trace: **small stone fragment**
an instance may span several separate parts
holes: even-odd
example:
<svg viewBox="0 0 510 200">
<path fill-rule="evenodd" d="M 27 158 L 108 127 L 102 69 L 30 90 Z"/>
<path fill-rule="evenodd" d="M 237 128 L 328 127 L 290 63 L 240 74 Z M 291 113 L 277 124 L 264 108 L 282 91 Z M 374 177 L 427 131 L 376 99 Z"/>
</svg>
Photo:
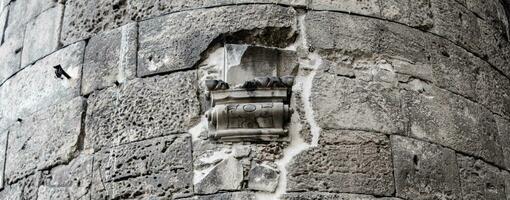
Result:
<svg viewBox="0 0 510 200">
<path fill-rule="evenodd" d="M 275 191 L 278 185 L 279 177 L 279 171 L 276 169 L 267 165 L 263 164 L 254 164 L 254 166 L 250 169 L 249 173 L 249 177 L 248 188 L 254 190 L 267 192 L 271 192 L 271 193 Z"/>
<path fill-rule="evenodd" d="M 243 180 L 243 167 L 240 161 L 233 157 L 229 157 L 224 160 L 217 165 L 201 180 L 195 184 L 195 192 L 199 194 L 210 194 L 215 193 L 221 190 L 237 190 L 241 188 L 241 183 Z"/>
</svg>

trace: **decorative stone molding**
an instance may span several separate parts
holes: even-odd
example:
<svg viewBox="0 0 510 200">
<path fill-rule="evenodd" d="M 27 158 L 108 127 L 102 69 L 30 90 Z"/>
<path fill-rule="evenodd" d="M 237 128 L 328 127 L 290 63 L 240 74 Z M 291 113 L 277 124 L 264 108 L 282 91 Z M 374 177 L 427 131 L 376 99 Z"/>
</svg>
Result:
<svg viewBox="0 0 510 200">
<path fill-rule="evenodd" d="M 292 110 L 289 106 L 290 89 L 294 81 L 294 77 L 290 76 L 282 77 L 261 77 L 250 80 L 239 86 L 231 89 L 228 84 L 220 80 L 207 80 L 206 85 L 210 93 L 211 105 L 211 109 L 206 113 L 209 123 L 210 131 L 209 138 L 227 142 L 260 141 L 275 141 L 282 137 L 287 136 L 288 132 L 286 126 L 289 121 Z"/>
</svg>

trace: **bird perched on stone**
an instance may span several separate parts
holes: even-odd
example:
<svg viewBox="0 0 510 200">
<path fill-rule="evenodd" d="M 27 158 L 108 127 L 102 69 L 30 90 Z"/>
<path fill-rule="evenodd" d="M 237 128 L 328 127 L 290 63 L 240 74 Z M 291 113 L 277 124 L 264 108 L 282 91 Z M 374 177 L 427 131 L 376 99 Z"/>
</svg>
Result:
<svg viewBox="0 0 510 200">
<path fill-rule="evenodd" d="M 62 76 L 67 77 L 65 78 L 69 79 L 72 77 L 66 73 L 63 69 L 61 65 L 57 65 L 53 67 L 55 70 L 55 74 L 57 78 L 63 79 Z"/>
</svg>

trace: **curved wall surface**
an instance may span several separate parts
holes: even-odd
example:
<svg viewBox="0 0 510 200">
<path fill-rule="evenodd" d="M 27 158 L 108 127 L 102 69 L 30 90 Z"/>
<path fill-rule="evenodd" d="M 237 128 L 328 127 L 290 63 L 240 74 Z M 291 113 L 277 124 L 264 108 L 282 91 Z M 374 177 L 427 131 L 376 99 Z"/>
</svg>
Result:
<svg viewBox="0 0 510 200">
<path fill-rule="evenodd" d="M 507 2 L 495 0 L 181 0 L 0 0 L 0 199 L 76 200 L 123 199 L 268 199 L 306 200 L 311 199 L 400 200 L 404 199 L 475 200 L 510 200 L 510 39 Z M 211 129 L 205 114 L 211 106 L 204 80 L 228 77 L 242 80 L 249 75 L 294 75 L 289 104 L 293 111 L 288 127 L 288 135 L 271 141 L 225 142 L 210 139 Z"/>
</svg>

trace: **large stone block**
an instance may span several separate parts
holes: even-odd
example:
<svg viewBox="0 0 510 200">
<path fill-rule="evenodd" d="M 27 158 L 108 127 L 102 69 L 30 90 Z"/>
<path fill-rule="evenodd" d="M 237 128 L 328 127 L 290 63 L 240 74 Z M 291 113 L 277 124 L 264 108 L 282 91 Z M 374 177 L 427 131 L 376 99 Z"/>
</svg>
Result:
<svg viewBox="0 0 510 200">
<path fill-rule="evenodd" d="M 139 28 L 140 36 L 139 40 L 138 65 L 138 76 L 143 76 L 160 73 L 191 68 L 201 60 L 201 54 L 206 51 L 210 44 L 225 34 L 225 37 L 233 37 L 238 40 L 260 40 L 257 41 L 270 46 L 281 45 L 278 43 L 289 41 L 282 46 L 289 45 L 293 38 L 288 38 L 293 28 L 296 24 L 296 11 L 291 8 L 272 5 L 242 5 L 240 6 L 230 6 L 176 13 L 141 22 Z M 235 36 L 236 32 L 246 30 L 263 29 L 268 27 L 272 30 L 262 31 L 262 33 L 271 36 L 247 36 L 248 32 Z M 254 31 L 254 34 L 261 34 L 261 32 Z"/>
<path fill-rule="evenodd" d="M 23 50 L 21 62 L 21 66 L 26 66 L 58 49 L 60 44 L 59 39 L 61 20 L 64 8 L 62 4 L 55 7 L 47 10 L 42 13 L 29 23 L 27 25 L 24 38 Z"/>
<path fill-rule="evenodd" d="M 41 199 L 41 198 L 51 200 L 55 199 L 70 200 L 86 200 L 90 199 L 90 190 L 92 182 L 92 155 L 82 154 L 72 160 L 69 164 L 56 166 L 42 175 L 42 184 L 38 191 L 38 198 Z"/>
<path fill-rule="evenodd" d="M 36 113 L 8 129 L 9 135 L 5 169 L 5 178 L 8 183 L 13 183 L 29 175 L 34 174 L 36 170 L 43 170 L 61 164 L 67 163 L 71 160 L 73 155 L 78 148 L 81 129 L 81 123 L 84 101 L 80 96 L 68 102 L 63 102 Z"/>
<path fill-rule="evenodd" d="M 127 80 L 132 79 L 136 76 L 136 64 L 137 42 L 137 24 L 132 23 L 110 31 L 104 32 L 93 37 L 89 41 L 86 48 L 83 68 L 82 89 L 82 94 L 86 95 L 95 90 L 102 89 L 116 84 L 125 83 Z"/>
<path fill-rule="evenodd" d="M 199 8 L 203 8 L 224 6 L 240 4 L 253 4 L 268 3 L 289 5 L 302 6 L 307 6 L 307 0 L 203 0 L 199 1 L 177 0 L 168 1 L 152 0 L 133 0 L 129 1 L 117 0 L 114 1 L 106 0 L 84 1 L 78 0 L 67 0 L 63 24 L 62 41 L 65 45 L 91 36 L 101 31 L 113 29 L 134 21 L 141 21 L 179 11 L 192 10 Z M 184 18 L 179 19 L 184 21 Z"/>
<path fill-rule="evenodd" d="M 400 200 L 399 198 L 383 197 L 376 197 L 368 195 L 358 194 L 336 193 L 314 192 L 297 192 L 295 193 L 287 193 L 282 196 L 282 200 L 338 200 Z"/>
<path fill-rule="evenodd" d="M 475 155 L 491 162 L 496 163 L 501 166 L 503 163 L 503 158 L 501 148 L 497 142 L 497 129 L 495 120 L 491 112 L 480 105 L 447 91 L 434 87 L 430 87 L 424 86 L 422 92 L 418 92 L 410 90 L 404 90 L 402 93 L 404 111 L 409 122 L 409 134 L 414 137 L 440 144 L 451 148 L 455 150 Z"/>
<path fill-rule="evenodd" d="M 406 199 L 414 199 L 418 200 L 423 199 L 461 199 L 461 187 L 459 183 L 458 167 L 456 161 L 456 155 L 454 151 L 440 146 L 405 137 L 397 136 L 391 136 L 391 140 L 396 188 L 396 196 Z"/>
<path fill-rule="evenodd" d="M 93 94 L 89 97 L 86 120 L 86 129 L 87 135 L 85 139 L 85 147 L 97 150 L 103 146 L 112 146 L 175 133 L 185 133 L 198 122 L 200 107 L 197 94 L 197 76 L 195 71 L 174 73 L 166 76 L 161 76 L 142 79 L 136 79 L 126 83 L 119 87 L 113 87 Z"/>
<path fill-rule="evenodd" d="M 7 41 L 0 45 L 0 57 L 2 57 L 2 62 L 0 62 L 0 85 L 17 72 L 22 68 L 20 63 L 21 59 L 22 42 L 21 40 L 17 40 L 14 38 Z"/>
<path fill-rule="evenodd" d="M 374 16 L 376 17 L 380 16 L 381 9 L 379 0 L 344 0 L 340 1 L 320 0 L 314 0 L 310 1 L 309 8 L 316 10 L 329 10 L 340 11 L 359 14 L 362 15 Z"/>
<path fill-rule="evenodd" d="M 478 200 L 482 199 L 487 200 L 501 200 L 506 198 L 504 174 L 497 168 L 486 163 L 480 160 L 469 157 L 463 155 L 457 154 L 457 160 L 459 167 L 460 179 L 462 187 L 462 196 L 464 200 Z"/>
<path fill-rule="evenodd" d="M 5 82 L 0 88 L 0 109 L 0 121 L 5 121 L 12 122 L 19 118 L 23 118 L 37 111 L 48 107 L 54 104 L 67 101 L 79 95 L 83 54 L 85 43 L 81 42 L 67 47 L 58 51 L 28 67 L 18 73 L 10 79 Z M 56 75 L 55 65 L 60 65 L 65 72 L 70 76 L 70 80 L 63 76 L 59 79 Z"/>
<path fill-rule="evenodd" d="M 480 103 L 493 112 L 503 115 L 510 118 L 510 79 L 502 75 L 496 71 L 490 68 L 480 68 L 477 74 L 476 91 L 475 101 Z"/>
<path fill-rule="evenodd" d="M 404 133 L 404 123 L 401 114 L 399 90 L 391 84 L 382 82 L 367 82 L 362 80 L 338 76 L 333 73 L 326 72 L 320 69 L 314 78 L 313 83 L 312 94 L 310 98 L 318 124 L 321 128 L 371 131 L 389 133 Z"/>
<path fill-rule="evenodd" d="M 338 131 L 330 130 L 322 130 L 318 147 L 313 147 L 297 155 L 288 167 L 287 184 L 287 191 L 308 191 L 331 192 L 360 193 L 381 196 L 388 196 L 395 192 L 390 142 L 386 135 L 367 132 Z"/>
<path fill-rule="evenodd" d="M 108 149 L 104 149 L 96 153 L 94 157 L 94 175 L 92 187 L 92 199 L 170 199 L 180 197 L 184 197 L 192 195 L 193 188 L 192 183 L 193 175 L 191 145 L 191 138 L 187 135 L 173 135 L 122 145 Z"/>
<path fill-rule="evenodd" d="M 503 154 L 504 163 L 504 167 L 509 170 L 510 170 L 510 120 L 502 117 L 500 116 L 494 115 L 495 118 L 497 123 L 499 144 L 501 146 Z"/>
<path fill-rule="evenodd" d="M 187 198 L 183 198 L 182 200 L 235 200 L 255 200 L 256 198 L 254 193 L 248 192 L 226 192 L 224 193 L 220 193 L 208 195 L 203 195 L 195 196 Z"/>
<path fill-rule="evenodd" d="M 405 24 L 409 26 L 417 28 L 423 30 L 427 30 L 433 27 L 434 17 L 430 5 L 431 0 L 380 0 L 381 8 L 381 17 L 388 20 Z"/>
<path fill-rule="evenodd" d="M 26 25 L 30 20 L 34 19 L 42 13 L 50 8 L 57 6 L 57 1 L 51 0 L 18 0 L 16 1 L 12 1 L 9 6 L 9 14 L 7 27 L 6 27 L 4 40 L 8 40 L 12 38 L 17 38 L 22 40 Z M 60 21 L 60 19 L 53 19 L 57 21 Z"/>
</svg>

